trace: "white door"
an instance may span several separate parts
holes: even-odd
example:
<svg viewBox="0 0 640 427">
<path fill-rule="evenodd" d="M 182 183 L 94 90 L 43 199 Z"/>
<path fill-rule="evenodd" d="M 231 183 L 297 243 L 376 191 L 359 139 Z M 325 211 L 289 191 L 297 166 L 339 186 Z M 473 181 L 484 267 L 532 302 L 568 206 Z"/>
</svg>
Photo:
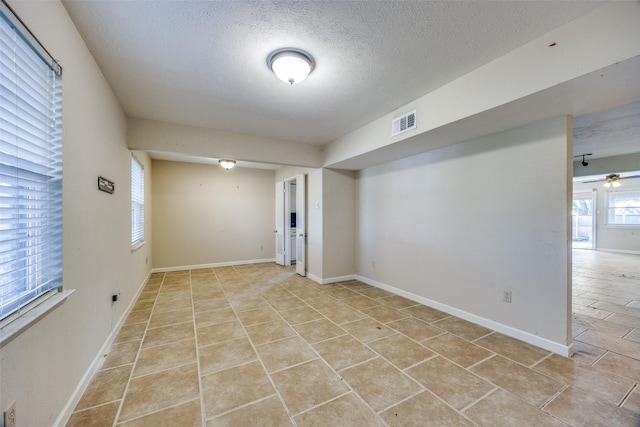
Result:
<svg viewBox="0 0 640 427">
<path fill-rule="evenodd" d="M 305 175 L 297 175 L 296 178 L 296 272 L 302 276 L 306 276 L 306 198 Z"/>
<path fill-rule="evenodd" d="M 284 205 L 284 182 L 276 182 L 275 213 L 276 224 L 275 225 L 275 245 L 276 263 L 280 265 L 285 265 L 285 260 L 284 258 L 285 250 L 284 246 L 285 242 L 284 212 L 285 214 Z"/>
</svg>

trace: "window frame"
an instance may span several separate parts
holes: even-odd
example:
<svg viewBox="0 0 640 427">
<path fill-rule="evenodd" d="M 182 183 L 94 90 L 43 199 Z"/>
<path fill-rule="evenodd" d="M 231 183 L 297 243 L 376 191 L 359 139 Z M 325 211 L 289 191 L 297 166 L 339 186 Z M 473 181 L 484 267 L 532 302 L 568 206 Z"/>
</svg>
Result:
<svg viewBox="0 0 640 427">
<path fill-rule="evenodd" d="M 636 229 L 640 228 L 640 224 L 627 224 L 614 222 L 610 222 L 610 216 L 611 210 L 617 208 L 611 206 L 612 198 L 618 195 L 627 194 L 632 194 L 640 200 L 640 189 L 618 189 L 614 190 L 605 190 L 605 209 L 604 226 L 608 228 L 623 228 Z"/>
<path fill-rule="evenodd" d="M 131 159 L 132 159 L 131 168 L 131 248 L 133 252 L 145 244 L 145 199 L 144 194 L 145 190 L 144 169 L 144 165 L 138 159 L 132 152 Z"/>
<path fill-rule="evenodd" d="M 1 129 L 0 171 L 2 175 L 2 243 L 6 246 L 3 253 L 0 291 L 6 292 L 0 300 L 0 348 L 62 303 L 74 290 L 63 290 L 62 211 L 62 68 L 9 6 L 3 0 L 0 4 L 1 31 L 5 36 L 0 59 L 9 66 L 0 76 L 5 96 L 0 98 L 5 113 Z"/>
</svg>

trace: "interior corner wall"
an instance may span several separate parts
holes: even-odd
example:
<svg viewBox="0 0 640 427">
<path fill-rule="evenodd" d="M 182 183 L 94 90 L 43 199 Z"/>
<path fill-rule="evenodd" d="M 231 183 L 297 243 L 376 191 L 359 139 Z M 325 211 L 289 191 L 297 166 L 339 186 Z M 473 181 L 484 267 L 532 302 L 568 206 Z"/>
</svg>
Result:
<svg viewBox="0 0 640 427">
<path fill-rule="evenodd" d="M 327 169 L 323 170 L 323 185 L 322 192 L 324 201 L 322 210 L 323 224 L 323 281 L 333 281 L 342 277 L 354 275 L 356 271 L 355 265 L 356 211 L 356 184 L 354 171 Z"/>
<path fill-rule="evenodd" d="M 150 245 L 145 245 L 132 253 L 130 242 L 131 153 L 127 147 L 125 115 L 106 81 L 61 3 L 57 1 L 29 2 L 9 0 L 9 4 L 63 68 L 63 287 L 76 290 L 65 302 L 0 349 L 0 408 L 5 409 L 15 399 L 19 426 L 52 426 L 59 422 L 85 375 L 101 357 L 100 351 L 112 334 L 149 273 L 151 267 L 144 262 L 151 257 Z M 116 182 L 114 195 L 97 190 L 98 175 Z M 150 164 L 145 154 L 139 158 L 145 167 L 145 181 L 150 182 Z M 120 288 L 121 300 L 112 304 L 111 297 Z M 147 229 L 145 235 L 150 239 L 151 230 Z"/>
<path fill-rule="evenodd" d="M 153 160 L 153 238 L 154 268 L 173 268 L 203 265 L 272 260 L 275 256 L 273 229 L 275 223 L 274 170 L 268 170 L 237 167 L 227 171 L 216 165 Z"/>
<path fill-rule="evenodd" d="M 606 203 L 607 191 L 602 185 L 602 183 L 574 183 L 573 192 L 592 192 L 595 188 L 596 194 L 596 205 L 595 209 L 596 217 L 596 231 L 595 235 L 596 245 L 596 249 L 637 253 L 640 254 L 640 228 L 634 228 L 605 225 L 606 213 Z M 640 179 L 622 180 L 622 186 L 617 189 L 611 191 L 622 190 L 640 190 Z"/>
<path fill-rule="evenodd" d="M 359 275 L 364 278 L 437 303 L 456 310 L 565 347 L 569 345 L 570 255 L 568 222 L 571 167 L 567 152 L 571 149 L 571 118 L 559 117 L 359 171 L 357 189 L 359 202 L 357 218 L 358 234 L 357 260 Z M 504 289 L 512 292 L 512 303 L 502 302 Z"/>
</svg>

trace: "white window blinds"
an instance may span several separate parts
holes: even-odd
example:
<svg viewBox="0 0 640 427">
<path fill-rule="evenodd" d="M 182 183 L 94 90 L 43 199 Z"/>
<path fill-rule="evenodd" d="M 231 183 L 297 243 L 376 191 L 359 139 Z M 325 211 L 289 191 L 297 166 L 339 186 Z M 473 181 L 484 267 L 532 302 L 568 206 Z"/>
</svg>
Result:
<svg viewBox="0 0 640 427">
<path fill-rule="evenodd" d="M 132 154 L 131 175 L 131 245 L 138 245 L 144 241 L 144 169 L 141 163 Z"/>
<path fill-rule="evenodd" d="M 62 81 L 59 68 L 21 23 L 4 2 L 0 4 L 0 294 L 0 320 L 6 318 L 48 291 L 62 287 Z"/>
</svg>

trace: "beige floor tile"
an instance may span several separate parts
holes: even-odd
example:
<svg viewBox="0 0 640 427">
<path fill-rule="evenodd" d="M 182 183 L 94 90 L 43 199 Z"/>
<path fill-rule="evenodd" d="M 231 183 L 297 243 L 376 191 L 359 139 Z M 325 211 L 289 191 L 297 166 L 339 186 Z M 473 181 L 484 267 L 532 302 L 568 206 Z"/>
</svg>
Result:
<svg viewBox="0 0 640 427">
<path fill-rule="evenodd" d="M 456 409 L 461 409 L 470 404 L 492 390 L 495 387 L 479 377 L 464 369 L 448 361 L 441 357 L 437 357 L 407 370 L 406 373 Z"/>
<path fill-rule="evenodd" d="M 100 427 L 113 425 L 115 420 L 120 403 L 120 401 L 117 401 L 105 404 L 73 413 L 67 422 L 66 427 Z"/>
<path fill-rule="evenodd" d="M 238 316 L 241 322 L 246 326 L 258 324 L 281 319 L 273 308 L 265 307 L 257 309 L 244 311 L 238 313 Z"/>
<path fill-rule="evenodd" d="M 193 320 L 193 312 L 190 307 L 189 309 L 168 312 L 155 314 L 152 315 L 148 326 L 149 329 L 166 326 L 179 323 L 192 322 Z"/>
<path fill-rule="evenodd" d="M 149 329 L 145 335 L 142 345 L 142 349 L 152 346 L 161 345 L 193 338 L 194 336 L 194 331 L 193 322 L 182 323 L 151 329 Z"/>
<path fill-rule="evenodd" d="M 194 301 L 198 301 L 202 300 L 224 298 L 224 294 L 222 288 L 218 286 L 213 286 L 207 285 L 205 286 L 200 285 L 192 287 L 192 297 Z"/>
<path fill-rule="evenodd" d="M 473 342 L 480 346 L 502 355 L 527 366 L 531 366 L 550 354 L 550 352 L 511 337 L 495 332 L 494 333 L 476 341 Z"/>
<path fill-rule="evenodd" d="M 132 312 L 136 311 L 149 310 L 154 306 L 155 302 L 155 297 L 147 299 L 138 299 L 132 308 Z"/>
<path fill-rule="evenodd" d="M 416 305 L 420 304 L 419 303 L 403 297 L 397 295 L 393 295 L 388 297 L 378 298 L 377 301 L 396 309 L 401 309 Z"/>
<path fill-rule="evenodd" d="M 450 316 L 448 314 L 433 308 L 422 305 L 418 305 L 410 307 L 400 310 L 403 312 L 411 315 L 417 318 L 426 322 L 434 322 L 446 318 Z"/>
<path fill-rule="evenodd" d="M 202 347 L 199 348 L 199 356 L 201 375 L 210 373 L 230 368 L 257 359 L 256 355 L 248 339 L 243 337 L 238 339 L 223 342 Z"/>
<path fill-rule="evenodd" d="M 196 362 L 196 348 L 194 339 L 141 349 L 133 373 L 132 377 L 140 376 Z"/>
<path fill-rule="evenodd" d="M 280 311 L 279 314 L 291 325 L 295 325 L 300 323 L 304 323 L 310 321 L 320 319 L 324 316 L 318 312 L 310 307 L 305 305 L 304 307 L 284 311 Z"/>
<path fill-rule="evenodd" d="M 407 398 L 421 390 L 420 386 L 410 378 L 387 362 L 380 358 L 374 359 L 344 370 L 341 375 L 349 384 L 372 409 L 377 412 L 393 405 L 402 400 Z"/>
<path fill-rule="evenodd" d="M 265 307 L 269 307 L 266 301 L 261 297 L 255 297 L 242 299 L 234 300 L 230 301 L 235 310 L 239 312 L 241 311 L 258 309 Z"/>
<path fill-rule="evenodd" d="M 539 407 L 565 386 L 562 383 L 545 375 L 541 374 L 534 370 L 523 366 L 498 355 L 475 366 L 471 370 L 481 377 L 489 381 L 514 394 L 533 406 Z"/>
<path fill-rule="evenodd" d="M 337 324 L 341 324 L 346 323 L 365 318 L 366 316 L 359 311 L 353 308 L 345 306 L 346 307 L 342 307 L 322 310 L 322 314 L 329 319 Z"/>
<path fill-rule="evenodd" d="M 606 374 L 611 374 L 625 378 L 628 378 L 640 384 L 640 360 L 628 357 L 612 352 L 608 352 L 593 365 L 595 369 Z"/>
<path fill-rule="evenodd" d="M 160 292 L 156 300 L 156 304 L 161 304 L 182 302 L 186 301 L 191 302 L 192 297 L 191 292 L 190 285 L 181 286 L 181 289 L 176 291 L 166 291 L 167 288 L 163 287 Z"/>
<path fill-rule="evenodd" d="M 212 299 L 206 299 L 202 300 L 194 301 L 193 305 L 195 313 L 199 312 L 225 308 L 229 306 L 229 304 L 226 298 L 214 298 Z"/>
<path fill-rule="evenodd" d="M 591 317 L 577 314 L 573 314 L 573 324 L 583 328 L 583 332 L 587 329 L 612 335 L 619 337 L 622 337 L 627 334 L 633 329 L 632 327 L 611 322 L 607 320 L 598 319 Z M 575 337 L 578 334 L 574 334 Z"/>
<path fill-rule="evenodd" d="M 199 397 L 199 385 L 197 367 L 196 363 L 132 379 L 129 384 L 119 417 L 119 422 L 125 421 L 155 412 Z"/>
<path fill-rule="evenodd" d="M 574 303 L 572 306 L 572 313 L 591 317 L 599 319 L 603 319 L 611 315 L 613 313 L 608 311 L 604 310 L 597 309 L 593 307 L 587 306 L 583 306 L 579 304 Z"/>
<path fill-rule="evenodd" d="M 367 318 L 360 320 L 343 324 L 340 326 L 358 339 L 364 342 L 368 342 L 391 335 L 395 334 L 395 331 L 380 323 L 372 319 Z"/>
<path fill-rule="evenodd" d="M 154 314 L 162 313 L 167 312 L 179 310 L 188 309 L 192 307 L 192 301 L 189 299 L 180 299 L 182 300 L 173 301 L 157 302 L 154 306 Z"/>
<path fill-rule="evenodd" d="M 358 296 L 359 294 L 353 291 L 343 287 L 339 285 L 335 285 L 333 288 L 325 290 L 325 292 L 335 298 L 339 299 L 343 299 Z"/>
<path fill-rule="evenodd" d="M 401 335 L 397 334 L 369 343 L 368 346 L 374 350 L 387 360 L 400 369 L 404 369 L 408 367 L 416 364 L 435 355 L 434 353 L 423 346 Z"/>
<path fill-rule="evenodd" d="M 257 400 L 273 395 L 275 391 L 261 365 L 256 361 L 251 363 L 211 374 L 202 376 L 203 398 L 205 406 L 205 411 L 207 418 L 212 417 Z"/>
<path fill-rule="evenodd" d="M 295 331 L 283 320 L 274 321 L 246 327 L 246 330 L 254 344 L 258 345 L 295 335 Z"/>
<path fill-rule="evenodd" d="M 392 427 L 418 427 L 429 426 L 438 427 L 443 426 L 470 427 L 474 425 L 473 423 L 435 397 L 429 391 L 425 391 L 387 410 L 381 414 L 382 418 Z"/>
<path fill-rule="evenodd" d="M 120 343 L 124 342 L 137 341 L 141 340 L 143 336 L 146 329 L 146 323 L 138 323 L 136 324 L 131 324 L 122 326 L 119 332 L 114 340 L 114 343 Z"/>
<path fill-rule="evenodd" d="M 309 322 L 295 325 L 294 328 L 307 342 L 314 343 L 346 334 L 344 330 L 337 326 L 332 322 L 326 319 L 320 319 Z"/>
<path fill-rule="evenodd" d="M 389 292 L 379 288 L 374 287 L 370 287 L 368 288 L 358 289 L 357 292 L 363 295 L 374 299 L 386 297 L 391 296 L 393 296 L 393 294 Z"/>
<path fill-rule="evenodd" d="M 449 333 L 434 337 L 423 342 L 426 347 L 442 355 L 464 367 L 468 367 L 475 364 L 484 359 L 492 355 L 493 353 L 485 349 Z"/>
<path fill-rule="evenodd" d="M 374 352 L 349 335 L 344 335 L 339 337 L 314 344 L 313 346 L 320 355 L 326 360 L 329 365 L 337 371 L 354 365 L 378 356 Z"/>
<path fill-rule="evenodd" d="M 625 314 L 615 313 L 605 319 L 608 321 L 617 324 L 629 326 L 633 328 L 640 328 L 640 317 Z"/>
<path fill-rule="evenodd" d="M 234 427 L 249 426 L 272 427 L 281 427 L 292 426 L 292 423 L 286 411 L 277 396 L 273 396 L 266 399 L 238 409 L 207 421 L 207 427 Z"/>
<path fill-rule="evenodd" d="M 195 313 L 196 328 L 199 328 L 232 321 L 237 320 L 236 314 L 230 306 L 225 308 Z"/>
<path fill-rule="evenodd" d="M 487 335 L 493 331 L 491 330 L 467 321 L 458 317 L 453 316 L 433 323 L 432 325 L 447 331 L 454 335 L 455 335 L 468 341 L 472 341 Z"/>
<path fill-rule="evenodd" d="M 95 374 L 74 410 L 77 411 L 117 400 L 123 397 L 127 383 L 129 379 L 131 371 L 133 365 L 126 365 L 120 367 L 99 371 Z"/>
<path fill-rule="evenodd" d="M 387 323 L 399 320 L 405 318 L 409 317 L 409 314 L 384 305 L 359 310 L 363 313 L 369 316 L 382 323 Z"/>
<path fill-rule="evenodd" d="M 640 388 L 636 387 L 632 393 L 628 397 L 623 403 L 622 407 L 631 411 L 637 414 L 640 414 Z"/>
<path fill-rule="evenodd" d="M 290 296 L 283 298 L 275 299 L 271 299 L 267 302 L 278 312 L 306 306 L 306 303 L 300 299 L 294 296 Z"/>
<path fill-rule="evenodd" d="M 328 367 L 322 361 L 318 359 L 272 374 L 272 378 L 279 392 L 292 415 L 298 414 L 315 406 L 339 396 L 347 392 L 348 388 L 344 385 L 339 377 Z"/>
<path fill-rule="evenodd" d="M 138 323 L 147 323 L 151 315 L 152 309 L 150 306 L 149 308 L 141 310 L 136 311 L 132 311 L 127 317 L 123 325 L 128 325 Z"/>
<path fill-rule="evenodd" d="M 200 347 L 229 340 L 245 337 L 246 336 L 239 321 L 234 321 L 198 328 L 197 333 L 198 346 Z"/>
<path fill-rule="evenodd" d="M 300 415 L 295 418 L 298 427 L 340 426 L 359 427 L 375 427 L 384 425 L 380 419 L 359 399 L 351 393 L 324 404 Z"/>
<path fill-rule="evenodd" d="M 574 346 L 574 353 L 572 359 L 577 363 L 584 365 L 590 365 L 594 362 L 604 354 L 605 354 L 607 350 L 597 347 L 574 340 L 573 344 Z"/>
<path fill-rule="evenodd" d="M 610 295 L 612 292 L 603 293 L 597 292 L 599 293 L 591 292 L 586 292 L 580 295 L 584 298 L 594 299 L 598 301 L 602 301 L 620 305 L 624 305 L 631 302 L 632 298 L 618 297 Z"/>
<path fill-rule="evenodd" d="M 635 426 L 640 424 L 640 416 L 630 410 L 606 403 L 590 395 L 586 395 L 582 390 L 569 387 L 551 402 L 545 406 L 544 410 L 559 419 L 573 426 Z"/>
<path fill-rule="evenodd" d="M 625 340 L 629 340 L 638 343 L 640 343 L 640 330 L 636 329 L 633 330 L 633 331 L 623 337 Z"/>
<path fill-rule="evenodd" d="M 434 326 L 428 324 L 423 321 L 412 317 L 408 318 L 386 324 L 390 327 L 416 341 L 423 341 L 426 339 L 431 338 L 444 333 L 445 331 Z"/>
<path fill-rule="evenodd" d="M 574 339 L 600 348 L 607 349 L 625 356 L 640 360 L 640 343 L 636 343 L 632 341 L 625 340 L 599 332 L 588 330 Z"/>
<path fill-rule="evenodd" d="M 117 343 L 112 345 L 108 352 L 106 357 L 100 369 L 106 369 L 131 364 L 135 361 L 140 347 L 140 341 L 133 341 L 131 342 Z"/>
<path fill-rule="evenodd" d="M 494 392 L 469 408 L 465 412 L 466 415 L 481 426 L 528 426 L 551 427 L 561 427 L 566 425 L 551 416 L 526 403 L 510 393 L 499 389 Z"/>
<path fill-rule="evenodd" d="M 297 336 L 293 336 L 285 339 L 264 344 L 255 347 L 268 372 L 273 372 L 307 361 L 317 358 L 317 355 L 305 340 Z"/>
<path fill-rule="evenodd" d="M 365 296 L 361 295 L 349 298 L 343 300 L 345 303 L 357 309 L 362 309 L 377 306 L 382 304 L 381 302 Z"/>
<path fill-rule="evenodd" d="M 202 414 L 199 399 L 185 403 L 139 418 L 118 425 L 118 427 L 146 427 L 169 426 L 192 427 L 202 427 Z"/>
<path fill-rule="evenodd" d="M 621 305 L 603 301 L 598 301 L 593 304 L 593 307 L 609 311 L 616 313 L 625 314 L 636 317 L 640 318 L 640 308 L 634 307 L 630 307 L 626 305 Z M 635 295 L 634 299 L 637 299 L 637 294 L 633 294 Z"/>
</svg>

